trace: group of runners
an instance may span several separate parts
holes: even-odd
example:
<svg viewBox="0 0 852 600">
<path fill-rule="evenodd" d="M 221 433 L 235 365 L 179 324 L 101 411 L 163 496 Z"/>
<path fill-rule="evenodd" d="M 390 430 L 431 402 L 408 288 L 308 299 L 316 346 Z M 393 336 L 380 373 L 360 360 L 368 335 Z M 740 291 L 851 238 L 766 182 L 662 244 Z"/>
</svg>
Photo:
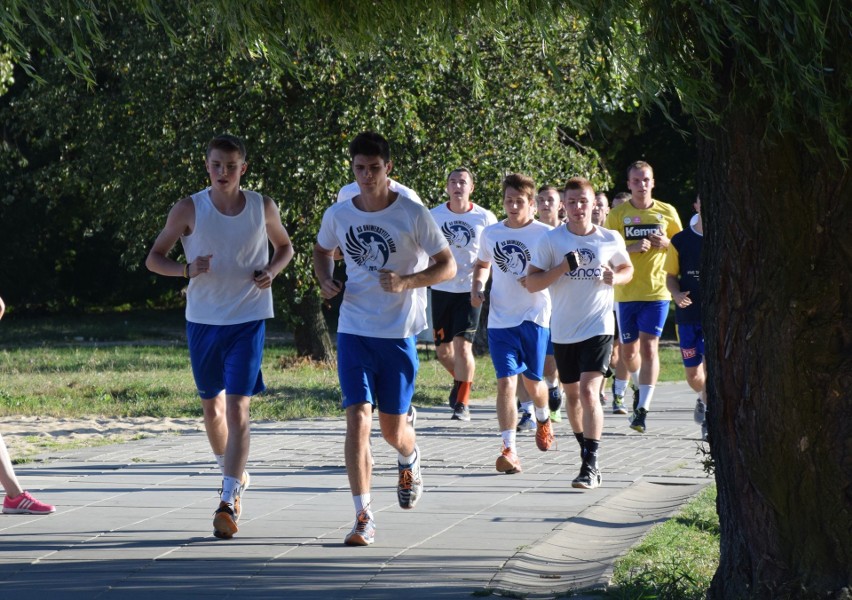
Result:
<svg viewBox="0 0 852 600">
<path fill-rule="evenodd" d="M 346 421 L 345 462 L 355 510 L 355 524 L 343 543 L 356 546 L 373 544 L 376 527 L 371 505 L 372 458 L 370 437 L 375 410 L 383 439 L 398 452 L 398 503 L 403 510 L 415 508 L 424 490 L 412 399 L 418 367 L 416 336 L 428 327 L 426 288 L 431 288 L 431 307 L 437 358 L 453 379 L 449 396 L 452 420 L 467 421 L 475 368 L 472 346 L 483 303 L 488 299 L 488 343 L 497 378 L 496 412 L 501 441 L 494 468 L 509 475 L 522 471 L 516 440 L 517 431 L 534 428 L 537 449 L 547 452 L 554 444 L 552 421 L 561 419 L 562 404 L 580 449 L 581 467 L 571 486 L 589 490 L 602 484 L 599 454 L 603 422 L 604 376 L 614 369 L 612 413 L 627 414 L 624 398 L 630 378 L 636 387 L 629 427 L 644 433 L 659 370 L 658 345 L 672 297 L 675 301 L 688 380 L 705 407 L 699 289 L 701 220 L 684 233 L 675 208 L 652 198 L 653 172 L 649 164 L 636 161 L 628 170 L 629 199 L 612 208 L 585 178 L 571 177 L 562 188 L 536 186 L 532 178 L 514 172 L 502 180 L 504 220 L 471 201 L 475 175 L 463 166 L 448 173 L 447 201 L 429 210 L 414 192 L 389 177 L 393 167 L 388 140 L 375 132 L 362 132 L 348 145 L 355 182 L 341 189 L 337 202 L 325 210 L 313 250 L 313 266 L 323 299 L 342 295 L 337 332 L 337 367 Z M 265 389 L 261 369 L 266 319 L 273 317 L 271 285 L 295 254 L 274 200 L 239 186 L 248 166 L 246 149 L 240 138 L 221 134 L 208 143 L 205 159 L 210 187 L 180 200 L 172 209 L 145 262 L 153 273 L 188 279 L 186 317 L 189 354 L 209 442 L 223 478 L 213 522 L 214 535 L 229 540 L 238 530 L 242 495 L 248 487 L 249 407 L 251 397 Z M 335 276 L 335 260 L 345 261 L 346 282 Z M 617 320 L 620 333 L 619 358 L 612 354 Z M 180 240 L 186 263 L 170 257 Z"/>
</svg>

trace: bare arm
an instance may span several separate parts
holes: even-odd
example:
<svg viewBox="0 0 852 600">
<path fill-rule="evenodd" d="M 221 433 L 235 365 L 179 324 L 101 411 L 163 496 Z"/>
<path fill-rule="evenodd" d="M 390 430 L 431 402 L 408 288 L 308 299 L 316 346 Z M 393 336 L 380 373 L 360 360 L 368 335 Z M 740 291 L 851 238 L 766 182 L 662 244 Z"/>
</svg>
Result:
<svg viewBox="0 0 852 600">
<path fill-rule="evenodd" d="M 5 312 L 5 303 L 4 303 L 2 298 L 0 298 L 0 318 L 1 320 Z"/>
<path fill-rule="evenodd" d="M 554 283 L 562 276 L 570 272 L 570 268 L 567 259 L 563 258 L 563 260 L 556 266 L 546 271 L 531 264 L 528 266 L 525 286 L 527 290 L 532 293 L 538 292 L 545 289 Z"/>
<path fill-rule="evenodd" d="M 331 299 L 342 291 L 342 283 L 333 279 L 334 259 L 334 253 L 336 249 L 328 249 L 324 248 L 318 244 L 315 244 L 312 258 L 315 275 L 319 284 L 321 295 L 324 299 Z"/>
<path fill-rule="evenodd" d="M 626 263 L 613 267 L 606 266 L 603 279 L 604 283 L 611 285 L 623 285 L 631 281 L 634 273 L 634 268 L 632 263 Z"/>
<path fill-rule="evenodd" d="M 194 205 L 190 197 L 182 199 L 175 204 L 170 211 L 165 226 L 156 239 L 146 259 L 145 265 L 150 271 L 164 276 L 179 277 L 184 277 L 184 265 L 167 257 L 169 253 L 182 235 L 191 233 L 194 223 L 195 216 Z M 188 276 L 193 277 L 208 270 L 210 256 L 202 257 L 188 268 Z"/>
<path fill-rule="evenodd" d="M 269 198 L 264 195 L 264 210 L 267 236 L 273 247 L 273 254 L 269 262 L 260 275 L 254 278 L 255 284 L 258 288 L 262 289 L 270 287 L 274 278 L 288 265 L 295 253 L 288 234 L 281 221 L 279 209 L 275 203 Z"/>
<path fill-rule="evenodd" d="M 682 292 L 679 283 L 679 278 L 677 275 L 667 274 L 666 279 L 666 287 L 671 294 L 674 302 L 680 308 L 684 308 L 692 304 L 692 301 L 689 297 L 689 291 Z"/>
<path fill-rule="evenodd" d="M 414 273 L 403 275 L 384 269 L 380 270 L 380 285 L 384 291 L 398 293 L 408 289 L 413 289 L 433 285 L 449 279 L 455 276 L 457 267 L 455 260 L 448 247 L 430 256 L 430 263 L 428 267 L 421 271 Z"/>
<path fill-rule="evenodd" d="M 477 260 L 474 269 L 471 293 L 471 305 L 474 307 L 480 307 L 485 300 L 485 286 L 490 275 L 491 267 L 490 263 L 481 260 Z"/>
</svg>

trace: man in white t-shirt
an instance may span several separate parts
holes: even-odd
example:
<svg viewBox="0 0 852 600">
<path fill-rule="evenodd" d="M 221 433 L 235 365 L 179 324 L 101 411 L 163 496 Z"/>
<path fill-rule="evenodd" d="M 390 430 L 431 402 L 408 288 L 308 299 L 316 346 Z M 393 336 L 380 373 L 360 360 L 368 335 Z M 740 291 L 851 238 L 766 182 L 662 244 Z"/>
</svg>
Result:
<svg viewBox="0 0 852 600">
<path fill-rule="evenodd" d="M 382 437 L 398 452 L 398 501 L 401 508 L 413 509 L 423 491 L 420 456 L 414 427 L 405 420 L 413 394 L 418 365 L 414 336 L 427 327 L 425 307 L 414 291 L 438 283 L 455 276 L 455 262 L 446 241 L 426 207 L 388 188 L 387 179 L 392 167 L 388 141 L 377 133 L 363 132 L 352 140 L 349 150 L 360 193 L 350 200 L 334 204 L 325 211 L 313 253 L 314 268 L 322 296 L 328 300 L 343 292 L 338 328 L 338 373 L 347 421 L 345 461 L 356 514 L 355 525 L 344 541 L 345 545 L 364 546 L 374 542 L 375 524 L 371 507 L 371 455 L 369 446 L 373 404 L 377 406 Z M 347 267 L 346 287 L 333 278 L 334 248 L 340 248 Z"/>
<path fill-rule="evenodd" d="M 613 285 L 623 285 L 631 280 L 633 268 L 623 240 L 619 235 L 591 222 L 595 195 L 591 184 L 584 178 L 571 178 L 563 191 L 563 201 L 568 219 L 567 225 L 552 230 L 541 240 L 528 271 L 527 287 L 531 292 L 550 289 L 553 304 L 552 337 L 558 370 L 568 398 L 568 415 L 574 433 L 581 445 L 582 464 L 579 476 L 571 483 L 574 488 L 591 489 L 600 486 L 601 476 L 597 458 L 603 423 L 603 415 L 599 400 L 600 383 L 609 364 L 614 326 L 613 303 Z"/>
<path fill-rule="evenodd" d="M 474 188 L 473 174 L 467 169 L 462 167 L 454 170 L 448 175 L 447 190 L 449 201 L 431 209 L 431 214 L 447 240 L 457 266 L 456 277 L 432 286 L 431 301 L 432 323 L 437 356 L 442 365 L 453 377 L 454 381 L 450 397 L 450 406 L 453 411 L 452 420 L 470 421 L 469 403 L 470 392 L 475 372 L 475 362 L 473 352 L 473 342 L 479 323 L 481 305 L 474 307 L 471 303 L 470 293 L 475 265 L 481 240 L 482 231 L 488 226 L 497 222 L 495 215 L 490 211 L 470 201 L 470 196 Z"/>
<path fill-rule="evenodd" d="M 515 395 L 519 376 L 533 402 L 536 421 L 536 443 L 541 452 L 550 449 L 554 442 L 548 407 L 547 388 L 543 380 L 543 370 L 548 340 L 551 308 L 549 294 L 546 289 L 532 294 L 526 291 L 526 276 L 533 252 L 543 234 L 552 228 L 533 219 L 532 205 L 536 191 L 533 179 L 520 174 L 509 174 L 502 182 L 504 209 L 508 217 L 503 221 L 487 227 L 483 232 L 471 290 L 471 302 L 478 307 L 485 299 L 485 287 L 489 274 L 493 273 L 488 322 L 489 349 L 497 378 L 497 413 L 502 442 L 502 451 L 496 462 L 496 470 L 509 474 L 520 472 L 521 466 L 516 449 L 516 432 L 518 413 Z"/>
<path fill-rule="evenodd" d="M 193 375 L 202 404 L 205 428 L 209 442 L 223 475 L 219 506 L 214 515 L 214 536 L 229 540 L 238 530 L 242 493 L 249 487 L 250 477 L 245 469 L 250 445 L 249 409 L 251 397 L 265 389 L 261 369 L 266 319 L 273 317 L 271 282 L 291 262 L 294 252 L 276 205 L 269 197 L 240 188 L 240 179 L 247 169 L 245 144 L 232 135 L 218 135 L 208 143 L 205 165 L 211 182 L 208 188 L 178 201 L 169 213 L 164 227 L 152 246 L 146 261 L 147 269 L 161 275 L 189 279 L 186 312 L 188 345 Z M 188 261 L 183 265 L 168 256 L 179 239 Z M 268 254 L 270 242 L 274 253 Z"/>
</svg>

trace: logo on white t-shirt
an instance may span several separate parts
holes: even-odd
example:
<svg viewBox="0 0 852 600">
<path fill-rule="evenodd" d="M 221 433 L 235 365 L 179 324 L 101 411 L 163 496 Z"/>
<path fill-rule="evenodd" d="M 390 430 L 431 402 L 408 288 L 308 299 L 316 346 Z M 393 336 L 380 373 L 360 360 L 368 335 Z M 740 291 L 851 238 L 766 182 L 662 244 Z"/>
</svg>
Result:
<svg viewBox="0 0 852 600">
<path fill-rule="evenodd" d="M 350 227 L 346 235 L 346 251 L 350 258 L 359 266 L 365 267 L 368 271 L 376 271 L 383 268 L 387 264 L 390 254 L 396 252 L 396 246 L 389 233 L 380 227 L 373 225 L 362 225 L 355 227 Z"/>
<path fill-rule="evenodd" d="M 442 226 L 441 231 L 450 246 L 457 248 L 463 248 L 468 246 L 475 237 L 475 233 L 472 227 L 463 221 L 448 221 Z"/>
<path fill-rule="evenodd" d="M 517 240 L 506 240 L 495 244 L 493 252 L 494 256 L 494 261 L 498 267 L 502 272 L 512 274 L 518 276 L 523 276 L 526 270 L 527 265 L 530 260 L 530 254 L 525 244 Z"/>
</svg>

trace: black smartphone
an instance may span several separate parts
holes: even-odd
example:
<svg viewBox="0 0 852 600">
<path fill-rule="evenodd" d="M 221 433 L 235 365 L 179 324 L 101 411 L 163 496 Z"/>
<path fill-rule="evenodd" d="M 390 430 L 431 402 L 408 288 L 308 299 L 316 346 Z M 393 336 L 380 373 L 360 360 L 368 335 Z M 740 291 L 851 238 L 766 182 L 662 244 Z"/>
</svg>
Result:
<svg viewBox="0 0 852 600">
<path fill-rule="evenodd" d="M 576 270 L 579 266 L 578 255 L 576 251 L 572 251 L 565 254 L 565 257 L 567 261 L 569 266 L 569 270 L 572 271 Z"/>
</svg>

